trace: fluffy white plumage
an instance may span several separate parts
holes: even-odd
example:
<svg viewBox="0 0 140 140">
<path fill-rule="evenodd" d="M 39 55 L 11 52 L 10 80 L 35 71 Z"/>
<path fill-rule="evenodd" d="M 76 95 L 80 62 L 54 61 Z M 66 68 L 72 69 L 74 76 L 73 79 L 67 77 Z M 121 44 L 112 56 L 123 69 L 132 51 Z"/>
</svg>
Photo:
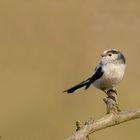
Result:
<svg viewBox="0 0 140 140">
<path fill-rule="evenodd" d="M 125 71 L 125 65 L 123 64 L 111 64 L 113 63 L 110 64 L 102 65 L 104 73 L 101 78 L 100 78 L 97 80 L 93 82 L 93 84 L 96 88 L 104 90 L 108 90 L 113 88 L 120 83 L 120 82 L 123 78 Z"/>
<path fill-rule="evenodd" d="M 67 90 L 64 91 L 68 93 L 73 93 L 78 90 L 83 88 L 88 89 L 92 83 L 96 88 L 97 88 L 102 90 L 106 92 L 111 89 L 112 89 L 117 85 L 118 85 L 123 78 L 125 71 L 126 65 L 126 61 L 124 55 L 119 51 L 115 49 L 108 49 L 110 50 L 105 50 L 101 55 L 102 57 L 101 62 L 97 66 L 94 73 L 91 77 L 86 80 Z"/>
</svg>

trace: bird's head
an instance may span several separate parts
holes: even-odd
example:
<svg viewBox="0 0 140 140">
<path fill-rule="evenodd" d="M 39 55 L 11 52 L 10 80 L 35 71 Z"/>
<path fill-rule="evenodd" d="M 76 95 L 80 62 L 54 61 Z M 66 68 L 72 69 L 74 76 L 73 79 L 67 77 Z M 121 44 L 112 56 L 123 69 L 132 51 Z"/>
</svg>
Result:
<svg viewBox="0 0 140 140">
<path fill-rule="evenodd" d="M 102 63 L 106 64 L 109 63 L 121 63 L 125 64 L 125 60 L 126 62 L 124 55 L 119 51 L 115 49 L 109 49 L 107 50 L 106 50 L 101 54 L 102 58 Z"/>
</svg>

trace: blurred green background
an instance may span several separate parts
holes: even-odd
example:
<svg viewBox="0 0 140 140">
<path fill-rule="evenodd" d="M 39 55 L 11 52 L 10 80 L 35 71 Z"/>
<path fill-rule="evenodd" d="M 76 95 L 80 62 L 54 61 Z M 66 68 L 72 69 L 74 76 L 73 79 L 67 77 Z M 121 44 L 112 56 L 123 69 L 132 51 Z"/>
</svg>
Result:
<svg viewBox="0 0 140 140">
<path fill-rule="evenodd" d="M 96 118 L 102 117 L 105 113 L 105 106 L 102 100 L 105 96 L 104 93 L 92 87 L 86 91 L 80 91 L 76 94 L 69 95 L 61 92 L 83 80 L 90 76 L 100 59 L 100 55 L 105 49 L 114 48 L 121 50 L 125 55 L 127 59 L 127 71 L 124 79 L 118 87 L 120 108 L 123 110 L 127 110 L 140 107 L 140 92 L 139 94 L 140 75 L 140 1 L 136 0 L 72 0 L 68 1 L 60 0 L 42 0 L 38 1 L 28 0 L 5 0 L 0 2 L 0 130 L 1 140 L 64 140 L 75 131 L 75 121 L 78 120 L 84 121 L 91 117 Z M 140 120 L 135 120 L 124 124 L 100 131 L 90 136 L 91 139 L 98 140 L 125 140 L 140 139 Z"/>
</svg>

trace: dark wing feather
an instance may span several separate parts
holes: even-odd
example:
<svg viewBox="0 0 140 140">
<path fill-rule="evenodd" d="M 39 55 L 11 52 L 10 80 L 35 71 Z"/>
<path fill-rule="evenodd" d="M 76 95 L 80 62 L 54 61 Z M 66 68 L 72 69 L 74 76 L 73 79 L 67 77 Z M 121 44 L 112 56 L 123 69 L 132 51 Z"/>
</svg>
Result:
<svg viewBox="0 0 140 140">
<path fill-rule="evenodd" d="M 76 85 L 71 88 L 68 88 L 70 89 L 63 91 L 69 93 L 73 93 L 79 89 L 83 88 L 82 87 L 86 86 L 90 79 L 89 77 L 88 79 L 83 81 L 80 83 Z"/>
<path fill-rule="evenodd" d="M 101 77 L 102 77 L 103 73 L 102 67 L 100 66 L 95 69 L 96 71 L 95 72 L 88 82 L 85 88 L 86 89 L 88 89 L 92 83 Z"/>
</svg>

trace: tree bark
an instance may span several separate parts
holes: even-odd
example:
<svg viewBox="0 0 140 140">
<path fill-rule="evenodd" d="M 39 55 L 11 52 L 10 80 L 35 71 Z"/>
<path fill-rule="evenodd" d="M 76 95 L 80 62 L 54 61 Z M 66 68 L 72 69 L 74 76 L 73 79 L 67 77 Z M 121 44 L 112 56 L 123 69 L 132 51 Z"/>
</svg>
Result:
<svg viewBox="0 0 140 140">
<path fill-rule="evenodd" d="M 76 122 L 76 124 L 77 128 L 75 133 L 66 140 L 83 140 L 87 138 L 89 139 L 89 136 L 90 134 L 105 128 L 117 125 L 124 122 L 132 120 L 139 118 L 140 118 L 140 109 L 130 110 L 131 111 L 120 112 L 120 110 L 118 106 L 118 102 L 116 93 L 112 91 L 109 91 L 109 93 L 107 93 L 108 97 L 104 99 L 104 101 L 106 104 L 106 110 L 107 114 L 103 117 L 97 120 L 91 119 L 90 119 L 83 124 L 79 121 Z"/>
</svg>

